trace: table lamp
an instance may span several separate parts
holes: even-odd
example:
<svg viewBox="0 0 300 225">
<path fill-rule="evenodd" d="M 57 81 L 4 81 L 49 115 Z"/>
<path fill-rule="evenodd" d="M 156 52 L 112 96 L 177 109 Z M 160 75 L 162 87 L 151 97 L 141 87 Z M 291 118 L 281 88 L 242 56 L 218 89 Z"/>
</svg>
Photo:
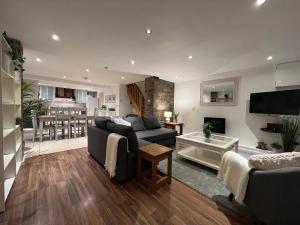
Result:
<svg viewBox="0 0 300 225">
<path fill-rule="evenodd" d="M 164 117 L 166 117 L 166 122 L 170 122 L 170 117 L 172 117 L 172 112 L 167 111 L 165 112 L 164 113 Z"/>
</svg>

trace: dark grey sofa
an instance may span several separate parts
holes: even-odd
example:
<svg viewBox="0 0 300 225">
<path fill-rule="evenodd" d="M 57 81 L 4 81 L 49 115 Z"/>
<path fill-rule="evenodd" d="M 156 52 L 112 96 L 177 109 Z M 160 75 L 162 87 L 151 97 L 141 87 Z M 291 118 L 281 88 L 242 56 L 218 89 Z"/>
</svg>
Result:
<svg viewBox="0 0 300 225">
<path fill-rule="evenodd" d="M 156 126 L 158 128 L 151 129 L 147 129 L 142 118 L 127 119 L 133 121 L 138 121 L 136 124 L 132 122 L 133 126 L 131 127 L 126 126 L 122 125 L 115 125 L 106 118 L 96 118 L 96 126 L 88 126 L 88 150 L 91 156 L 103 166 L 104 166 L 105 162 L 106 152 L 106 146 L 108 135 L 113 132 L 118 133 L 126 137 L 119 140 L 118 148 L 116 180 L 120 182 L 124 181 L 135 176 L 136 175 L 137 157 L 137 149 L 138 147 L 152 143 L 156 143 L 167 146 L 170 145 L 174 145 L 176 141 L 176 136 L 177 132 L 175 130 L 159 127 L 157 123 Z M 143 161 L 143 167 L 147 167 L 150 165 Z M 126 146 L 128 142 L 129 146 Z M 149 124 L 145 123 L 150 127 Z"/>
<path fill-rule="evenodd" d="M 249 180 L 246 194 L 244 202 L 250 210 L 259 220 L 268 225 L 300 225 L 300 215 L 299 211 L 300 207 L 300 167 L 291 167 L 287 168 L 272 170 L 254 170 L 250 172 Z"/>
</svg>

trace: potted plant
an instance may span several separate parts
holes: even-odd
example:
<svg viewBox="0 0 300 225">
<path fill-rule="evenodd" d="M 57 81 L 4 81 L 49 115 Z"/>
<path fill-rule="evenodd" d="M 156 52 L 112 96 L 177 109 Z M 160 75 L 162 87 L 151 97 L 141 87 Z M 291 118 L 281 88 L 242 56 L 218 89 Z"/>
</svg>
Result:
<svg viewBox="0 0 300 225">
<path fill-rule="evenodd" d="M 205 123 L 202 125 L 203 129 L 203 133 L 206 138 L 209 139 L 211 136 L 211 130 L 213 129 L 213 125 L 211 123 L 207 122 L 208 123 Z"/>
<path fill-rule="evenodd" d="M 299 130 L 300 128 L 300 117 L 298 116 L 294 117 L 290 116 L 287 116 L 283 117 L 283 128 L 281 134 L 283 146 L 283 151 L 286 152 L 290 152 L 294 150 L 297 144 L 297 140 L 300 134 Z"/>
<path fill-rule="evenodd" d="M 282 145 L 281 145 L 277 142 L 275 142 L 271 144 L 272 150 L 274 152 L 280 152 L 280 149 L 282 149 Z"/>
<path fill-rule="evenodd" d="M 178 121 L 178 117 L 180 113 L 179 112 L 175 113 L 175 111 L 173 115 L 174 117 L 173 122 L 177 123 L 176 122 Z"/>
</svg>

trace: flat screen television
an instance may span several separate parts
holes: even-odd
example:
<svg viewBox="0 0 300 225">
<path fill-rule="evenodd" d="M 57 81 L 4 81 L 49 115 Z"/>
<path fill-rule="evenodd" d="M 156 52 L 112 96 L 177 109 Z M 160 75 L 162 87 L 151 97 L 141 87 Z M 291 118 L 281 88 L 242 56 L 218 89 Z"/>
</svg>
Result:
<svg viewBox="0 0 300 225">
<path fill-rule="evenodd" d="M 299 115 L 300 107 L 300 89 L 296 90 L 276 91 L 272 92 L 254 93 L 253 92 L 250 96 L 250 103 L 249 112 L 252 113 L 268 114 L 291 115 Z"/>
<path fill-rule="evenodd" d="M 225 118 L 218 118 L 208 117 L 204 117 L 204 123 L 210 122 L 209 123 L 213 126 L 212 132 L 216 133 L 225 134 Z"/>
</svg>

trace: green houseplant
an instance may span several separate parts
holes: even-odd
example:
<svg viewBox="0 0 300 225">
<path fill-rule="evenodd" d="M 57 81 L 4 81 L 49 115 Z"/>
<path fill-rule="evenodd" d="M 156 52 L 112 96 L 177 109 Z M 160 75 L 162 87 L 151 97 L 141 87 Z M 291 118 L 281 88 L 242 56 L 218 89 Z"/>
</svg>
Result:
<svg viewBox="0 0 300 225">
<path fill-rule="evenodd" d="M 208 123 L 205 123 L 202 125 L 203 129 L 203 133 L 206 138 L 210 138 L 211 136 L 211 130 L 213 129 L 213 125 L 211 123 L 207 122 Z"/>
<path fill-rule="evenodd" d="M 23 98 L 22 107 L 22 118 L 17 118 L 17 124 L 19 124 L 22 128 L 27 127 L 31 127 L 32 125 L 32 116 L 35 115 L 39 116 L 40 115 L 42 110 L 46 105 L 47 104 L 46 100 L 40 99 L 33 99 L 35 91 L 34 88 L 34 84 L 31 82 L 23 81 L 22 84 L 22 100 Z"/>
<path fill-rule="evenodd" d="M 283 118 L 283 128 L 281 134 L 283 147 L 283 151 L 286 152 L 290 152 L 294 150 L 295 148 L 296 142 L 299 137 L 300 133 L 299 131 L 300 127 L 300 117 L 298 116 L 294 117 L 290 116 L 286 116 L 284 117 Z"/>
<path fill-rule="evenodd" d="M 176 123 L 178 121 L 178 117 L 180 113 L 179 112 L 175 113 L 174 111 L 173 115 L 174 117 L 174 121 L 172 121 Z"/>
</svg>

